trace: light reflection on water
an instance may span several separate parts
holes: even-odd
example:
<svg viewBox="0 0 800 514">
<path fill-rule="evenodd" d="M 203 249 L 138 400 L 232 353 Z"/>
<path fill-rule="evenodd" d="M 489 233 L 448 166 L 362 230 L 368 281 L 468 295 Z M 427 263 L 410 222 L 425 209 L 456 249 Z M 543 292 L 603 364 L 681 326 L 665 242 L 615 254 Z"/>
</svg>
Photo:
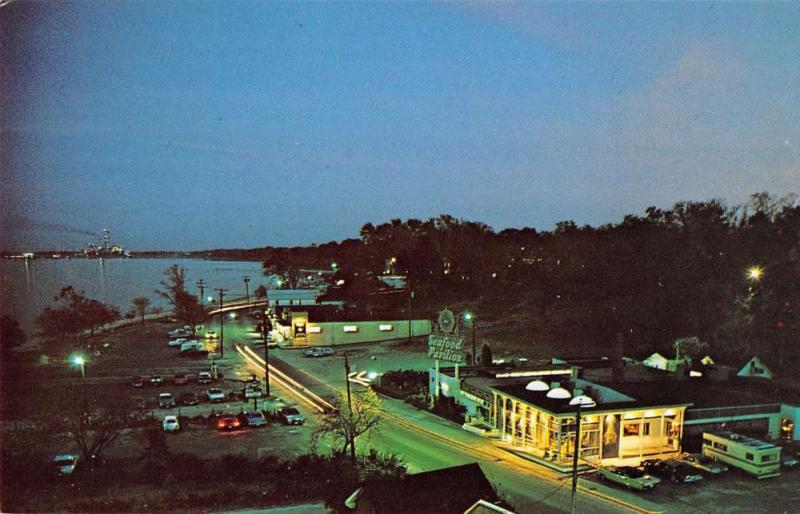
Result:
<svg viewBox="0 0 800 514">
<path fill-rule="evenodd" d="M 0 312 L 16 318 L 27 332 L 33 333 L 34 321 L 44 308 L 54 304 L 54 298 L 63 286 L 70 285 L 87 296 L 117 306 L 123 314 L 131 309 L 133 298 L 143 296 L 151 299 L 151 306 L 166 308 L 167 302 L 155 293 L 164 277 L 163 272 L 174 263 L 186 268 L 187 290 L 195 294 L 199 293 L 195 284 L 200 278 L 206 282 L 206 291 L 221 287 L 228 289 L 226 298 L 245 297 L 245 288 L 242 278 L 246 274 L 252 279 L 249 285 L 250 295 L 261 284 L 267 285 L 267 278 L 262 275 L 260 262 L 211 261 L 184 259 L 38 259 L 34 260 L 0 260 Z"/>
</svg>

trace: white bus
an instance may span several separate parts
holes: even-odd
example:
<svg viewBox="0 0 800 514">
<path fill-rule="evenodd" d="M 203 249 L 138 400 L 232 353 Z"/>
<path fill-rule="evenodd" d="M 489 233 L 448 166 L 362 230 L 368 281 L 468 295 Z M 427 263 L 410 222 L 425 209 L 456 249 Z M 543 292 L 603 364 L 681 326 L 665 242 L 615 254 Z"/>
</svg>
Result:
<svg viewBox="0 0 800 514">
<path fill-rule="evenodd" d="M 760 479 L 780 476 L 780 447 L 773 444 L 728 431 L 710 432 L 703 433 L 703 442 L 702 449 L 703 455 L 714 458 L 729 465 L 740 469 Z"/>
</svg>

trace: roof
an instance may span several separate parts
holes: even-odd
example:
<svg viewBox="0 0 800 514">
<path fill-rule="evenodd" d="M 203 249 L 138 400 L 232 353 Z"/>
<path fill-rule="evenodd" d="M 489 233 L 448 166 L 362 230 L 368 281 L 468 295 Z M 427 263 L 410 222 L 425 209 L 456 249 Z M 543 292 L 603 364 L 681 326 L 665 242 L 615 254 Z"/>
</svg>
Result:
<svg viewBox="0 0 800 514">
<path fill-rule="evenodd" d="M 691 401 L 657 394 L 660 389 L 655 387 L 653 391 L 641 390 L 631 391 L 619 388 L 616 383 L 610 386 L 615 390 L 633 398 L 632 400 L 622 400 L 603 402 L 599 401 L 595 407 L 585 408 L 587 413 L 589 410 L 603 412 L 613 410 L 625 410 L 649 407 L 684 406 L 690 405 Z M 569 405 L 569 399 L 554 399 L 546 397 L 547 391 L 531 391 L 526 389 L 526 383 L 496 385 L 494 389 L 519 399 L 555 414 L 575 413 L 576 407 Z M 569 389 L 573 389 L 573 385 L 562 381 L 560 386 Z"/>
<path fill-rule="evenodd" d="M 480 499 L 495 502 L 498 498 L 494 489 L 477 463 L 463 465 L 410 475 L 397 479 L 378 479 L 365 482 L 362 486 L 363 490 L 357 500 L 357 504 L 368 503 L 375 511 L 396 513 L 429 512 L 462 514 Z"/>
</svg>

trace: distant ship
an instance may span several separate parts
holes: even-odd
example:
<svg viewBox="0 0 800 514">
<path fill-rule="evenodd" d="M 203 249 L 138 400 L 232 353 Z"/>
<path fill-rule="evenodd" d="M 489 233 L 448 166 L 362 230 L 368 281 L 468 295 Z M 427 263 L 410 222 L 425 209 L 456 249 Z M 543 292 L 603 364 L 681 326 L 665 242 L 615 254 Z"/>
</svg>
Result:
<svg viewBox="0 0 800 514">
<path fill-rule="evenodd" d="M 119 245 L 111 243 L 111 232 L 107 229 L 103 229 L 102 242 L 98 245 L 90 243 L 84 248 L 83 255 L 87 258 L 123 258 L 131 256 L 129 252 Z"/>
</svg>

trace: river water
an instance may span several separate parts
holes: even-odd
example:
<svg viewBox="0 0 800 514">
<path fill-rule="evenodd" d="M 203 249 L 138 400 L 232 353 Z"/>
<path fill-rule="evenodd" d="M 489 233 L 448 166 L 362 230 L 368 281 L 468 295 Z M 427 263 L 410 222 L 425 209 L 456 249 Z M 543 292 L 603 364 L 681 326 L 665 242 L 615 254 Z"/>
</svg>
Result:
<svg viewBox="0 0 800 514">
<path fill-rule="evenodd" d="M 163 272 L 174 263 L 186 269 L 186 286 L 188 291 L 199 294 L 199 290 L 195 284 L 200 278 L 205 281 L 205 302 L 210 295 L 218 302 L 218 294 L 213 288 L 227 288 L 226 299 L 246 296 L 243 276 L 250 276 L 249 290 L 251 295 L 259 285 L 267 285 L 267 277 L 262 276 L 260 262 L 214 261 L 186 259 L 85 259 L 72 259 L 0 260 L 0 312 L 14 317 L 27 333 L 33 335 L 35 331 L 35 320 L 45 307 L 54 305 L 54 298 L 63 286 L 70 285 L 87 296 L 115 306 L 124 314 L 131 309 L 133 298 L 141 296 L 149 298 L 152 306 L 167 308 L 167 302 L 153 291 L 160 288 L 159 282 L 165 279 Z"/>
</svg>

